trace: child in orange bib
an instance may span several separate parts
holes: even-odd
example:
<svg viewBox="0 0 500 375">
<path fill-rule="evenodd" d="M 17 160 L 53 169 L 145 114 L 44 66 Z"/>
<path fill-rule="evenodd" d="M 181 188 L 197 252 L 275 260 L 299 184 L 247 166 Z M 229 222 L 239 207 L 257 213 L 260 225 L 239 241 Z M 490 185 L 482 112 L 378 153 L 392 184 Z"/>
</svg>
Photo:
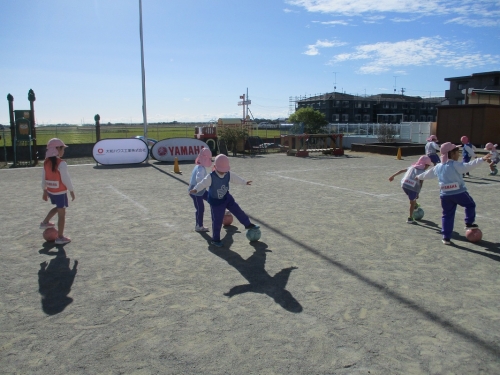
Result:
<svg viewBox="0 0 500 375">
<path fill-rule="evenodd" d="M 67 146 L 59 138 L 52 138 L 48 143 L 42 173 L 42 184 L 43 194 L 42 199 L 47 202 L 50 197 L 50 202 L 56 206 L 49 211 L 45 218 L 40 224 L 40 229 L 45 229 L 55 227 L 55 224 L 49 220 L 57 214 L 58 216 L 58 222 L 57 226 L 58 232 L 58 237 L 55 241 L 56 245 L 61 245 L 71 242 L 70 238 L 64 236 L 65 218 L 65 211 L 68 206 L 68 202 L 67 191 L 69 191 L 73 201 L 75 197 L 73 185 L 70 177 L 68 171 L 67 163 L 61 159 Z"/>
</svg>

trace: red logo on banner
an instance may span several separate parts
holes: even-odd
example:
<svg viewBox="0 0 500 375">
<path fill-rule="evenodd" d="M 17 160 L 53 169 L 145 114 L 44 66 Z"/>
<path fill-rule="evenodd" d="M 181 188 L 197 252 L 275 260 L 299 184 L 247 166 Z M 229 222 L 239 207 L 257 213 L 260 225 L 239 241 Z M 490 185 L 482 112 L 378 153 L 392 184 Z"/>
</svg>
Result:
<svg viewBox="0 0 500 375">
<path fill-rule="evenodd" d="M 98 151 L 98 153 L 102 154 L 104 151 L 102 148 L 99 148 Z"/>
<path fill-rule="evenodd" d="M 158 150 L 158 154 L 161 156 L 163 156 L 167 154 L 168 152 L 167 148 L 165 147 L 160 147 Z"/>
</svg>

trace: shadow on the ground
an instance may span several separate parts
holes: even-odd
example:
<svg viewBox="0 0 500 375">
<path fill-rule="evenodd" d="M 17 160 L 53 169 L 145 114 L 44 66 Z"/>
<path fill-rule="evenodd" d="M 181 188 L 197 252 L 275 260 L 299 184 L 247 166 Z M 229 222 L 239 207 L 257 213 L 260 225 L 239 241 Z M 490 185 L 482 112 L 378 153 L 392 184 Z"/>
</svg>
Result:
<svg viewBox="0 0 500 375">
<path fill-rule="evenodd" d="M 291 272 L 298 267 L 292 267 L 284 268 L 273 276 L 269 275 L 265 269 L 266 253 L 272 252 L 265 243 L 258 241 L 250 242 L 250 246 L 254 247 L 254 252 L 249 258 L 245 260 L 237 253 L 229 249 L 233 242 L 233 235 L 238 232 L 237 228 L 233 226 L 225 226 L 226 234 L 223 240 L 224 247 L 209 246 L 209 251 L 224 260 L 238 271 L 249 283 L 232 287 L 225 295 L 230 298 L 248 292 L 266 294 L 287 311 L 295 313 L 301 313 L 303 309 L 301 305 L 286 288 Z M 206 232 L 201 234 L 207 241 L 210 245 L 211 238 Z"/>
<path fill-rule="evenodd" d="M 39 251 L 45 254 L 57 256 L 48 263 L 45 261 L 40 264 L 40 269 L 38 273 L 39 292 L 42 298 L 41 300 L 42 310 L 49 315 L 54 315 L 63 311 L 67 306 L 73 302 L 72 298 L 68 297 L 77 272 L 78 261 L 76 259 L 72 268 L 70 268 L 70 259 L 66 257 L 66 254 L 63 246 L 57 246 L 58 250 L 56 254 L 51 253 L 50 249 L 42 252 L 45 248 Z"/>
</svg>

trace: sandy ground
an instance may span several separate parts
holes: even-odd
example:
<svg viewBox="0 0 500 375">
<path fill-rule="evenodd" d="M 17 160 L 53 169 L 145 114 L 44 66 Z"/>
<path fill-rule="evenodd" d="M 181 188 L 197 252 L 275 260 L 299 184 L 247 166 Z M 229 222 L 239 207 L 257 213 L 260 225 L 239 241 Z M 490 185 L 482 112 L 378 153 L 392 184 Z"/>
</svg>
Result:
<svg viewBox="0 0 500 375">
<path fill-rule="evenodd" d="M 38 224 L 52 206 L 41 199 L 40 168 L 0 169 L 1 202 L 0 373 L 5 374 L 500 374 L 500 305 L 499 278 L 500 242 L 498 204 L 500 177 L 489 177 L 486 165 L 473 170 L 466 184 L 478 207 L 477 221 L 484 233 L 483 241 L 474 245 L 464 237 L 462 208 L 457 211 L 452 247 L 440 243 L 440 206 L 436 180 L 426 181 L 420 197 L 426 215 L 418 225 L 406 225 L 408 202 L 397 181 L 388 182 L 388 176 L 418 159 L 349 152 L 347 157 L 288 157 L 282 154 L 230 158 L 233 172 L 254 182 L 251 186 L 230 186 L 236 201 L 262 229 L 261 241 L 249 244 L 243 227 L 237 221 L 223 231 L 225 248 L 213 248 L 208 235 L 194 232 L 194 208 L 186 190 L 193 164 L 181 164 L 182 176 L 172 173 L 173 165 L 154 162 L 136 167 L 104 167 L 93 164 L 69 166 L 77 197 L 67 210 L 66 234 L 74 240 L 61 248 L 44 242 Z M 211 226 L 208 206 L 204 225 Z"/>
</svg>

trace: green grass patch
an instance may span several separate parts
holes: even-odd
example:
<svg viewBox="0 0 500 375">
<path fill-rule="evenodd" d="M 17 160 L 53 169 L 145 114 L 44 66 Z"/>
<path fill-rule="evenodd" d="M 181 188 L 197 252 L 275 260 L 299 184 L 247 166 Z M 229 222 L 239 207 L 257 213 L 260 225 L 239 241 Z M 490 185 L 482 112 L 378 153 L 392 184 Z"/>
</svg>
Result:
<svg viewBox="0 0 500 375">
<path fill-rule="evenodd" d="M 38 145 L 46 144 L 51 138 L 60 138 L 67 144 L 96 143 L 96 130 L 94 126 L 45 126 L 36 128 L 36 139 Z M 148 127 L 148 138 L 152 138 L 158 140 L 183 137 L 194 138 L 194 126 L 175 126 L 157 125 L 153 124 Z M 144 134 L 144 128 L 141 126 L 126 126 L 104 125 L 101 128 L 101 139 L 118 138 L 130 138 Z M 259 136 L 262 138 L 275 138 L 279 143 L 280 131 L 275 129 L 262 129 L 253 131 L 253 136 Z M 6 129 L 5 134 L 5 140 L 6 146 L 11 146 L 11 140 L 10 129 Z M 3 148 L 3 138 L 0 144 Z"/>
</svg>

